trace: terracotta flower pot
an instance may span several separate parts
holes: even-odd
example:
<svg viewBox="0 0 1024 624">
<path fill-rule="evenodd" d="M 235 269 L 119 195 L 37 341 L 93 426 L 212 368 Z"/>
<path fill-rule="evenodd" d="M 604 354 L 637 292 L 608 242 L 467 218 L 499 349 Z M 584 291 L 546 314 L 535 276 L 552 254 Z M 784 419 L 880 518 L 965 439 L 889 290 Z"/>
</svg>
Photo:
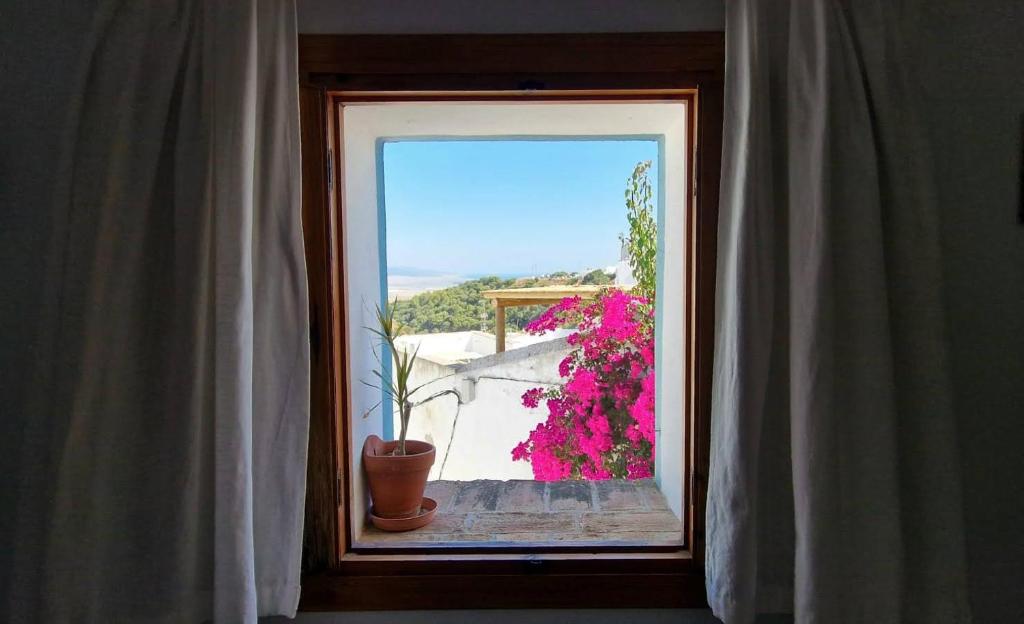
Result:
<svg viewBox="0 0 1024 624">
<path fill-rule="evenodd" d="M 389 454 L 398 446 L 398 441 L 384 441 L 376 435 L 370 435 L 365 441 L 363 449 L 363 465 L 368 478 L 374 514 L 381 518 L 407 518 L 419 515 L 429 471 L 435 460 L 435 447 L 427 442 L 406 440 L 406 455 L 397 456 Z"/>
</svg>

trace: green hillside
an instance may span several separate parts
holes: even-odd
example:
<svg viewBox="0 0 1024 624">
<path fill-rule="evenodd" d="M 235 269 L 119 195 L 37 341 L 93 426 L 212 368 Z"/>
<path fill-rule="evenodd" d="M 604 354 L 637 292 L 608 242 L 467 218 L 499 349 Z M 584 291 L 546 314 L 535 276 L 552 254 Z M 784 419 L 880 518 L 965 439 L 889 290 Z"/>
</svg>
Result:
<svg viewBox="0 0 1024 624">
<path fill-rule="evenodd" d="M 552 285 L 607 284 L 613 281 L 599 269 L 582 276 L 561 272 L 538 278 L 502 279 L 494 276 L 471 280 L 449 288 L 419 294 L 407 300 L 397 302 L 395 316 L 405 326 L 408 333 L 434 333 L 476 330 L 494 331 L 494 308 L 492 302 L 483 298 L 482 292 L 488 290 Z M 520 330 L 545 310 L 547 306 L 535 306 L 513 307 L 506 309 L 506 325 L 510 331 Z"/>
</svg>

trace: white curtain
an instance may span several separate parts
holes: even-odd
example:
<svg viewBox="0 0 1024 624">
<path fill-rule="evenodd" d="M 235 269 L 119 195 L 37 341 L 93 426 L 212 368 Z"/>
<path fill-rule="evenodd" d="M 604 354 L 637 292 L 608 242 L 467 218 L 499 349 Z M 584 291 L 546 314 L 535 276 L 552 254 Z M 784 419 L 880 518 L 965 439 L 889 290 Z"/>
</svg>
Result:
<svg viewBox="0 0 1024 624">
<path fill-rule="evenodd" d="M 286 0 L 129 2 L 99 1 L 80 67 L 56 68 L 78 82 L 75 99 L 52 103 L 55 119 L 68 111 L 67 136 L 52 182 L 60 187 L 51 214 L 52 244 L 39 260 L 46 263 L 28 427 L 21 435 L 18 501 L 5 622 L 251 622 L 265 614 L 294 614 L 298 601 L 309 402 L 309 359 L 306 280 L 300 218 L 300 180 L 295 5 Z"/>
<path fill-rule="evenodd" d="M 713 611 L 727 624 L 748 623 L 759 613 L 793 613 L 799 623 L 951 623 L 968 621 L 960 485 L 938 262 L 937 213 L 928 155 L 915 109 L 911 46 L 915 3 L 875 0 L 837 1 L 731 0 L 727 2 L 727 70 L 710 484 L 707 511 L 707 586 Z"/>
</svg>

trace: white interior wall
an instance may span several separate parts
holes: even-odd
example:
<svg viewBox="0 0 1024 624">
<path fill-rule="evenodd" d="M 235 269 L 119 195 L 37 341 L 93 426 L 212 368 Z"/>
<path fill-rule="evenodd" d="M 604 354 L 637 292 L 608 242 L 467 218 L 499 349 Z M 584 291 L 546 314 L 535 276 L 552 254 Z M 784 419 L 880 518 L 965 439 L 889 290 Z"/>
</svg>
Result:
<svg viewBox="0 0 1024 624">
<path fill-rule="evenodd" d="M 724 6 L 720 0 L 431 0 L 425 3 L 421 0 L 298 0 L 298 28 L 302 33 L 340 33 L 363 34 L 398 33 L 480 33 L 657 32 L 723 30 Z"/>
<path fill-rule="evenodd" d="M 377 365 L 371 351 L 371 335 L 363 328 L 374 323 L 374 303 L 381 301 L 379 264 L 372 259 L 379 258 L 377 152 L 380 140 L 391 138 L 484 137 L 511 137 L 664 136 L 665 206 L 664 232 L 676 232 L 675 240 L 682 240 L 685 229 L 685 176 L 673 173 L 688 171 L 686 140 L 686 103 L 677 102 L 655 103 L 524 103 L 516 104 L 449 102 L 423 103 L 354 104 L 346 106 L 343 114 L 346 266 L 360 268 L 347 274 L 347 300 L 353 305 L 347 322 L 352 424 L 352 456 L 358 458 L 366 435 L 382 433 L 382 419 L 360 417 L 380 401 L 380 392 L 358 382 L 373 379 L 372 371 Z M 659 376 L 667 381 L 658 388 L 659 416 L 658 449 L 675 448 L 684 438 L 681 410 L 683 405 L 682 384 L 667 380 L 683 380 L 682 359 L 667 357 L 660 361 Z M 668 284 L 661 298 L 663 306 L 660 331 L 666 344 L 683 344 L 683 297 L 680 285 L 684 284 L 684 254 L 680 246 L 667 246 L 664 252 L 664 283 Z M 660 486 L 672 510 L 682 518 L 682 453 L 659 453 Z M 354 502 L 352 510 L 354 527 L 361 532 L 367 498 L 360 468 L 350 474 Z"/>
</svg>

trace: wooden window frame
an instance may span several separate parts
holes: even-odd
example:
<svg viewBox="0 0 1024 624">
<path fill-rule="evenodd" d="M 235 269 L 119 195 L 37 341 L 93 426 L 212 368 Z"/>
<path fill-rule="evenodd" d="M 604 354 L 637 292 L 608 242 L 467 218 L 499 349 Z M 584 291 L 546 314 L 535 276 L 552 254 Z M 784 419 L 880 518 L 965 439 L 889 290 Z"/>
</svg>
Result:
<svg viewBox="0 0 1024 624">
<path fill-rule="evenodd" d="M 311 410 L 301 611 L 400 609 L 604 607 L 706 607 L 703 570 L 705 488 L 709 448 L 710 395 L 714 329 L 715 256 L 722 131 L 724 36 L 721 32 L 678 33 L 490 35 L 299 35 L 299 51 L 304 233 L 309 281 L 312 373 Z M 503 552 L 442 549 L 402 554 L 365 554 L 352 551 L 345 505 L 349 487 L 347 420 L 344 284 L 342 144 L 337 109 L 340 102 L 477 100 L 530 101 L 666 101 L 687 100 L 691 154 L 687 196 L 693 203 L 686 220 L 687 267 L 684 290 L 688 317 L 683 348 L 687 363 L 684 396 L 684 546 L 675 550 L 582 552 L 578 549 L 509 549 Z"/>
</svg>

